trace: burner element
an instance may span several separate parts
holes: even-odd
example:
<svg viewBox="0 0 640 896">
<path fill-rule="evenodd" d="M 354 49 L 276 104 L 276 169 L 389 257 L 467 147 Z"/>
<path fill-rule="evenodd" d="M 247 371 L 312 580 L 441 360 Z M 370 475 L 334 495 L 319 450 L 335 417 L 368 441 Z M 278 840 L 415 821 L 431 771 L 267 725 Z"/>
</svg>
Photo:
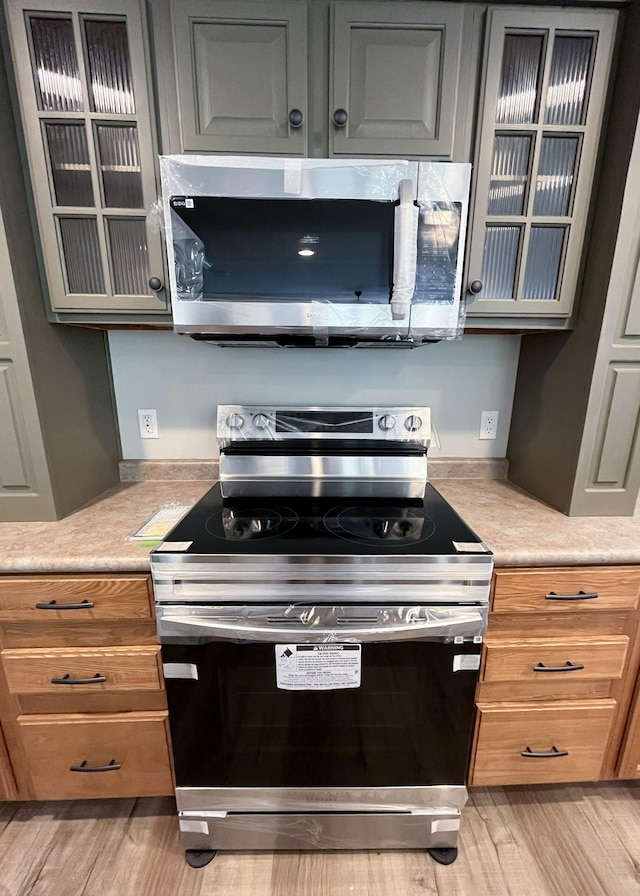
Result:
<svg viewBox="0 0 640 896">
<path fill-rule="evenodd" d="M 298 521 L 297 513 L 288 508 L 234 508 L 224 507 L 221 512 L 208 518 L 205 525 L 207 532 L 217 538 L 233 541 L 263 539 L 280 536 L 293 529 Z"/>
<path fill-rule="evenodd" d="M 435 530 L 435 522 L 418 507 L 390 507 L 354 506 L 353 507 L 335 508 L 326 515 L 324 520 L 326 528 L 335 535 L 349 541 L 374 543 L 384 546 L 422 542 L 431 537 Z"/>
</svg>

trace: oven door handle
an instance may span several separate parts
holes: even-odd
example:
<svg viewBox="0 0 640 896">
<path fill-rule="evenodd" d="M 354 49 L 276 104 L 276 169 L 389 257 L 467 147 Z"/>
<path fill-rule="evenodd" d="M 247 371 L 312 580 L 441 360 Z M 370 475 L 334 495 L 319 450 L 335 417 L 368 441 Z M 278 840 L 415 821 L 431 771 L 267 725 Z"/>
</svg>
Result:
<svg viewBox="0 0 640 896">
<path fill-rule="evenodd" d="M 481 612 L 470 610 L 445 620 L 422 620 L 401 624 L 380 624 L 372 626 L 350 626 L 346 624 L 333 625 L 329 627 L 268 624 L 257 624 L 236 619 L 225 622 L 219 619 L 209 620 L 201 617 L 197 618 L 163 615 L 160 628 L 160 637 L 183 634 L 187 631 L 194 637 L 214 636 L 222 639 L 260 641 L 277 643 L 286 642 L 320 643 L 354 641 L 358 642 L 400 640 L 415 640 L 427 637 L 450 638 L 458 636 L 474 637 L 481 636 L 484 630 L 485 622 Z"/>
</svg>

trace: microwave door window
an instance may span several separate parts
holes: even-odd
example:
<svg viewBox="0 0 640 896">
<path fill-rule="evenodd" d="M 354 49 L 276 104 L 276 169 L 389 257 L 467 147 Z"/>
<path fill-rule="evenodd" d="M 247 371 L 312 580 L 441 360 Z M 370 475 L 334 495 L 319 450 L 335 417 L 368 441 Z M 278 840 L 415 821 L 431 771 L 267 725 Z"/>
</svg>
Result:
<svg viewBox="0 0 640 896">
<path fill-rule="evenodd" d="M 204 300 L 250 298 L 278 301 L 313 300 L 343 303 L 389 304 L 392 285 L 394 221 L 395 204 L 391 201 L 302 199 L 244 199 L 220 197 L 172 197 L 171 208 L 202 246 L 202 296 Z M 181 258 L 176 243 L 176 265 Z"/>
</svg>

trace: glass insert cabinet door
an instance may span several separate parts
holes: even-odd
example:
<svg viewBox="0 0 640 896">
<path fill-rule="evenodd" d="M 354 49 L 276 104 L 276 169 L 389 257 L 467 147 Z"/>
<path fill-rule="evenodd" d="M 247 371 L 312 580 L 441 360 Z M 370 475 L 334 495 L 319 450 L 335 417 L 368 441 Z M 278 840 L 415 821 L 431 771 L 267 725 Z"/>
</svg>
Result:
<svg viewBox="0 0 640 896">
<path fill-rule="evenodd" d="M 163 289 L 155 291 L 148 286 L 151 278 L 164 282 L 163 254 L 160 234 L 148 226 L 145 215 L 157 196 L 154 141 L 146 76 L 145 56 L 148 45 L 141 5 L 137 0 L 115 0 L 106 5 L 104 14 L 89 2 L 73 0 L 58 8 L 48 0 L 36 0 L 27 4 L 9 1 L 7 8 L 13 57 L 48 286 L 54 312 L 168 312 Z"/>
<path fill-rule="evenodd" d="M 486 80 L 476 163 L 476 189 L 467 282 L 481 281 L 483 287 L 469 306 L 469 315 L 566 317 L 571 314 L 580 264 L 616 24 L 616 12 L 521 10 L 491 10 L 488 20 Z"/>
</svg>

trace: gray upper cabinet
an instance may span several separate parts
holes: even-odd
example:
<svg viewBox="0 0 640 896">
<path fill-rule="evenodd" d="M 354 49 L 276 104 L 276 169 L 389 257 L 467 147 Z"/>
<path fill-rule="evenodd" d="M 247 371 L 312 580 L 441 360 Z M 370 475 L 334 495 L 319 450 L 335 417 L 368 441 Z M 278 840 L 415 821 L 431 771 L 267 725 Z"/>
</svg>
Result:
<svg viewBox="0 0 640 896">
<path fill-rule="evenodd" d="M 9 92 L 4 66 L 0 65 L 0 120 L 4 123 L 0 137 L 0 386 L 0 521 L 24 521 L 56 519 L 72 511 L 118 481 L 119 444 L 112 399 L 106 334 L 96 329 L 61 326 L 47 322 L 39 278 L 34 273 L 35 250 L 19 151 L 12 119 Z"/>
<path fill-rule="evenodd" d="M 336 2 L 333 8 L 332 51 L 332 77 L 330 106 L 332 154 L 394 155 L 401 157 L 423 155 L 447 159 L 452 157 L 454 129 L 463 26 L 463 4 Z"/>
<path fill-rule="evenodd" d="M 216 152 L 304 155 L 306 144 L 307 79 L 306 54 L 307 25 L 305 4 L 297 2 L 218 2 L 213 0 L 173 0 L 171 12 L 173 25 L 182 148 L 186 152 Z"/>
<path fill-rule="evenodd" d="M 307 4 L 301 0 L 278 0 L 263 2 L 215 0 L 171 0 L 172 41 L 177 82 L 176 115 L 179 120 L 179 139 L 170 141 L 172 151 L 305 155 L 431 156 L 452 159 L 457 110 L 465 4 L 402 2 L 344 2 Z M 170 75 L 160 72 L 164 83 L 170 85 Z"/>
<path fill-rule="evenodd" d="M 629 87 L 640 83 L 640 4 L 629 10 L 621 38 L 616 79 L 600 165 L 600 176 L 594 199 L 594 223 L 587 249 L 577 326 L 571 332 L 523 335 L 508 448 L 509 479 L 566 514 L 580 516 L 633 515 L 640 486 L 640 207 L 637 196 L 640 179 L 640 92 Z"/>
<path fill-rule="evenodd" d="M 469 317 L 530 319 L 535 324 L 544 318 L 566 320 L 571 316 L 578 279 L 612 56 L 617 14 L 606 11 L 501 8 L 488 11 L 485 78 L 476 157 L 475 201 L 470 237 L 468 282 L 479 281 L 483 286 L 469 308 Z"/>
<path fill-rule="evenodd" d="M 150 289 L 150 277 L 164 282 L 164 256 L 160 229 L 147 223 L 146 214 L 157 198 L 155 142 L 147 81 L 148 42 L 142 4 L 137 0 L 114 0 L 98 6 L 93 0 L 70 0 L 58 7 L 49 0 L 7 0 L 6 7 L 14 66 L 45 271 L 52 309 L 56 313 L 168 313 L 163 288 Z"/>
</svg>

